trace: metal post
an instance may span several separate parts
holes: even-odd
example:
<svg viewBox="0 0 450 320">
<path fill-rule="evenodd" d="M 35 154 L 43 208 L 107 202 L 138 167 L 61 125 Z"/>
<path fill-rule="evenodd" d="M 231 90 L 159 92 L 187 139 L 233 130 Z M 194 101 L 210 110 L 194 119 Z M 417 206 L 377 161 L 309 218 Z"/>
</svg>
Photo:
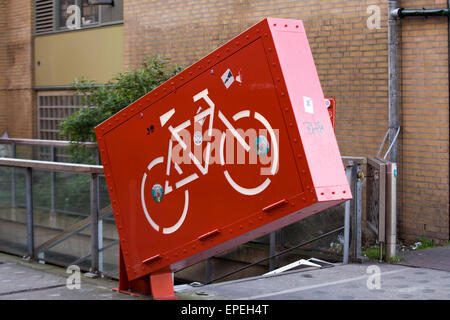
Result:
<svg viewBox="0 0 450 320">
<path fill-rule="evenodd" d="M 387 204 L 386 227 L 386 261 L 396 256 L 396 243 L 397 209 L 396 189 L 397 171 L 397 167 L 396 163 L 389 163 L 387 171 L 387 191 L 386 189 L 387 197 Z"/>
<path fill-rule="evenodd" d="M 209 258 L 205 260 L 205 283 L 209 283 L 211 280 L 211 259 Z"/>
<path fill-rule="evenodd" d="M 11 167 L 11 205 L 12 207 L 16 207 L 16 192 L 15 173 L 15 168 L 13 167 Z M 17 144 L 13 143 L 11 145 L 11 156 L 12 158 L 16 158 L 16 145 Z"/>
<path fill-rule="evenodd" d="M 277 259 L 273 257 L 276 253 L 277 243 L 277 231 L 275 231 L 270 233 L 269 248 L 269 256 L 271 257 L 269 260 L 269 271 L 272 271 L 277 268 Z"/>
<path fill-rule="evenodd" d="M 361 259 L 362 227 L 362 192 L 363 178 L 361 178 L 362 169 L 360 164 L 354 167 L 354 177 L 356 181 L 356 185 L 354 197 L 354 217 L 355 215 L 354 224 L 355 241 L 354 250 L 354 256 L 357 261 Z"/>
<path fill-rule="evenodd" d="M 50 173 L 50 212 L 53 213 L 55 212 L 55 173 L 56 172 L 52 171 Z M 55 150 L 55 146 L 51 146 L 50 149 L 50 161 L 55 162 L 56 160 Z"/>
<path fill-rule="evenodd" d="M 345 209 L 344 230 L 344 238 L 343 259 L 343 263 L 348 265 L 349 261 L 349 255 L 350 233 L 350 221 L 351 209 L 350 211 L 351 200 L 347 200 L 345 204 Z M 353 167 L 349 166 L 344 170 L 346 170 L 346 174 L 348 182 L 351 186 L 352 172 L 352 168 Z"/>
<path fill-rule="evenodd" d="M 99 244 L 98 219 L 97 196 L 97 174 L 92 173 L 90 179 L 90 206 L 91 228 L 91 273 L 97 273 L 99 269 Z"/>
<path fill-rule="evenodd" d="M 103 247 L 103 219 L 99 219 L 98 222 L 98 249 L 99 247 L 98 256 L 98 270 L 101 272 L 103 272 L 103 250 L 101 250 Z"/>
<path fill-rule="evenodd" d="M 397 162 L 398 152 L 398 140 L 395 140 L 395 136 L 399 125 L 398 114 L 398 96 L 399 98 L 398 82 L 398 20 L 395 16 L 396 9 L 398 9 L 398 0 L 388 0 L 388 42 L 389 50 L 388 54 L 389 74 L 388 84 L 389 92 L 389 145 L 393 144 L 389 159 L 392 162 Z"/>
<path fill-rule="evenodd" d="M 34 260 L 34 232 L 33 201 L 32 178 L 32 168 L 26 168 L 26 203 L 27 225 L 27 237 L 28 257 Z"/>
<path fill-rule="evenodd" d="M 101 209 L 101 201 L 100 184 L 100 178 L 101 177 L 97 176 L 97 207 L 99 212 Z M 95 152 L 96 154 L 96 164 L 99 165 L 101 164 L 101 160 L 98 148 L 97 148 Z"/>
</svg>

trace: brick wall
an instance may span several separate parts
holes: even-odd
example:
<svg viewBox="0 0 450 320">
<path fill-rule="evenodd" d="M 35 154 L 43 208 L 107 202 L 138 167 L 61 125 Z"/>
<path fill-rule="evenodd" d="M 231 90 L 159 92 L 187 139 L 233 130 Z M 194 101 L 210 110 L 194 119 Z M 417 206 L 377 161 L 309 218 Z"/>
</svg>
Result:
<svg viewBox="0 0 450 320">
<path fill-rule="evenodd" d="M 32 138 L 33 136 L 35 124 L 35 100 L 33 91 L 32 70 L 32 5 L 33 1 L 19 1 L 5 0 L 0 3 L 0 106 L 0 136 L 6 129 L 11 137 Z"/>
<path fill-rule="evenodd" d="M 282 1 L 206 0 L 191 1 L 159 0 L 150 1 L 130 0 L 124 4 L 124 63 L 127 68 L 137 66 L 146 55 L 158 54 L 186 67 L 255 23 L 268 16 L 303 20 L 310 43 L 325 95 L 335 96 L 338 102 L 336 129 L 337 138 L 343 155 L 375 156 L 388 126 L 388 83 L 387 0 Z M 449 104 L 448 97 L 447 18 L 403 19 L 401 55 L 402 67 L 401 79 L 402 101 L 401 123 L 403 130 L 400 138 L 399 161 L 399 238 L 411 241 L 422 236 L 444 241 L 449 239 L 448 158 L 449 153 L 448 116 Z M 446 0 L 404 0 L 400 6 L 408 8 L 447 8 Z M 367 24 L 369 5 L 378 5 L 381 10 L 381 25 L 379 29 L 368 29 Z"/>
<path fill-rule="evenodd" d="M 449 122 L 448 51 L 448 18 L 434 17 L 419 18 L 406 18 L 402 20 L 401 43 L 402 83 L 401 87 L 402 95 L 402 109 L 401 120 L 403 129 L 401 139 L 402 156 L 401 162 L 403 185 L 402 209 L 399 219 L 399 233 L 406 238 L 413 238 L 419 236 L 441 240 L 448 240 L 449 228 Z M 401 2 L 404 8 L 447 8 L 447 0 L 427 1 L 409 0 Z"/>
</svg>

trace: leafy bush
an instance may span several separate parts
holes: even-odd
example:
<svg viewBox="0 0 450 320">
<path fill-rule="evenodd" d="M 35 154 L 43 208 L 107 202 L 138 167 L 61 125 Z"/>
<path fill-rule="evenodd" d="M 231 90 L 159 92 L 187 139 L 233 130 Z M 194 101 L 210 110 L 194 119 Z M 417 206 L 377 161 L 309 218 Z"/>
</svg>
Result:
<svg viewBox="0 0 450 320">
<path fill-rule="evenodd" d="M 68 137 L 71 141 L 72 145 L 70 149 L 74 162 L 82 162 L 82 159 L 86 159 L 85 149 L 80 146 L 79 142 L 96 141 L 94 128 L 99 124 L 147 93 L 160 85 L 181 71 L 180 66 L 170 66 L 167 60 L 157 56 L 150 56 L 145 59 L 140 68 L 123 73 L 119 73 L 110 81 L 106 84 L 98 85 L 93 81 L 86 80 L 85 78 L 75 79 L 73 85 L 76 90 L 76 94 L 81 96 L 83 108 L 69 116 L 69 117 L 59 123 L 60 135 Z"/>
</svg>

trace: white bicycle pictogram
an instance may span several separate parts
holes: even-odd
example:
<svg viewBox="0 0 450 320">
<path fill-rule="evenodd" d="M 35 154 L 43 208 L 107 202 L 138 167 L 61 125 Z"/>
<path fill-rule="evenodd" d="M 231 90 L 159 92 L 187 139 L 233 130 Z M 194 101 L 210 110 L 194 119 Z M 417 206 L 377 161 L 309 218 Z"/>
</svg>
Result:
<svg viewBox="0 0 450 320">
<path fill-rule="evenodd" d="M 189 204 L 189 193 L 188 189 L 184 190 L 184 205 L 180 217 L 176 223 L 169 227 L 162 227 L 154 221 L 147 208 L 145 186 L 147 179 L 152 169 L 159 165 L 164 164 L 165 159 L 162 155 L 152 160 L 148 165 L 142 177 L 141 184 L 141 204 L 147 220 L 153 229 L 164 234 L 171 234 L 178 230 L 184 222 L 187 215 Z M 244 118 L 250 118 L 251 116 L 262 124 L 270 136 L 272 143 L 272 151 L 273 160 L 270 168 L 269 175 L 275 175 L 278 169 L 279 151 L 279 145 L 275 132 L 270 124 L 265 117 L 256 111 L 242 110 L 233 115 L 232 118 L 234 123 Z M 168 149 L 166 165 L 166 178 L 170 176 L 171 163 L 180 176 L 184 173 L 181 168 L 173 159 L 172 155 L 173 139 L 179 144 L 184 151 L 187 150 L 187 146 L 180 136 L 180 132 L 192 125 L 191 120 L 188 120 L 175 127 L 168 125 L 168 129 L 171 135 L 168 142 Z M 216 108 L 214 103 L 208 95 L 208 90 L 206 89 L 193 96 L 194 103 L 202 99 L 210 107 L 194 116 L 194 122 L 204 122 L 209 115 L 209 120 L 207 132 L 208 136 L 212 136 L 213 125 L 216 114 Z M 152 197 L 155 202 L 161 202 L 163 197 L 173 191 L 183 187 L 199 178 L 199 174 L 194 173 L 176 182 L 174 188 L 166 179 L 164 187 L 159 184 L 155 184 L 152 189 Z M 229 172 L 225 168 L 224 176 L 233 189 L 242 194 L 248 196 L 252 196 L 262 192 L 271 184 L 271 179 L 268 177 L 259 185 L 253 188 L 246 188 L 241 186 L 232 178 Z M 217 109 L 217 116 L 246 152 L 250 152 L 251 148 L 244 138 L 221 111 Z M 207 175 L 211 153 L 211 143 L 209 140 L 206 145 L 205 162 L 203 167 L 198 158 L 190 150 L 188 156 L 196 166 L 202 175 Z M 267 154 L 269 147 L 269 143 L 266 137 L 259 136 L 255 147 L 257 155 L 262 155 Z M 159 117 L 162 129 L 175 113 L 175 108 L 173 108 Z M 222 132 L 220 143 L 220 165 L 225 166 L 224 151 L 226 132 Z M 193 141 L 195 145 L 202 145 L 202 135 L 194 133 Z"/>
</svg>

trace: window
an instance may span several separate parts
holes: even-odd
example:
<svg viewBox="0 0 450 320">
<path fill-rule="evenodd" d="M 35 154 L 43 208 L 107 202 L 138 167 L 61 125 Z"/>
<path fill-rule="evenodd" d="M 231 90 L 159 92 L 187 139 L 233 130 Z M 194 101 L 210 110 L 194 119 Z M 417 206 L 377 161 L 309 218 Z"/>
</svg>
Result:
<svg viewBox="0 0 450 320">
<path fill-rule="evenodd" d="M 35 34 L 74 30 L 98 26 L 122 21 L 123 17 L 123 0 L 113 0 L 110 4 L 94 5 L 95 1 L 83 0 L 35 0 Z"/>
<path fill-rule="evenodd" d="M 39 139 L 62 140 L 68 137 L 60 137 L 58 134 L 59 131 L 58 126 L 59 122 L 63 120 L 73 113 L 79 110 L 82 106 L 80 96 L 73 95 L 73 92 L 65 92 L 61 91 L 57 92 L 53 91 L 54 92 L 39 92 L 38 95 L 38 133 Z"/>
</svg>

